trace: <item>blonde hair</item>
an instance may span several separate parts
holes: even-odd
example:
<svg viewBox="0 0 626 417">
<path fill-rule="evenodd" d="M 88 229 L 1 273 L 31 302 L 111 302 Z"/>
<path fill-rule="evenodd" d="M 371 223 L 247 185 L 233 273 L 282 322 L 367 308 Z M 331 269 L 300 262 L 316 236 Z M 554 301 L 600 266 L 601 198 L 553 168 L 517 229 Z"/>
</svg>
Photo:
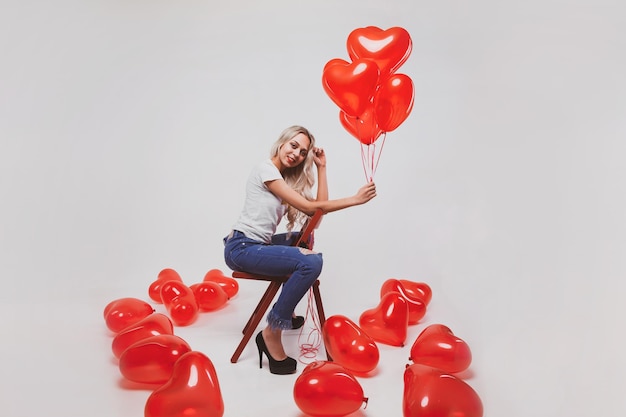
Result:
<svg viewBox="0 0 626 417">
<path fill-rule="evenodd" d="M 315 177 L 313 173 L 313 152 L 308 152 L 304 161 L 296 167 L 288 168 L 281 173 L 286 183 L 293 189 L 305 198 L 310 201 L 314 200 L 312 190 L 315 183 Z M 310 140 L 309 151 L 315 146 L 315 138 L 307 129 L 301 126 L 294 125 L 284 130 L 271 148 L 270 153 L 271 158 L 277 156 L 281 147 L 290 140 L 299 134 L 304 134 Z M 302 224 L 307 218 L 306 214 L 287 204 L 287 209 L 286 216 L 288 221 L 287 225 L 287 229 L 290 233 L 296 223 Z"/>
</svg>

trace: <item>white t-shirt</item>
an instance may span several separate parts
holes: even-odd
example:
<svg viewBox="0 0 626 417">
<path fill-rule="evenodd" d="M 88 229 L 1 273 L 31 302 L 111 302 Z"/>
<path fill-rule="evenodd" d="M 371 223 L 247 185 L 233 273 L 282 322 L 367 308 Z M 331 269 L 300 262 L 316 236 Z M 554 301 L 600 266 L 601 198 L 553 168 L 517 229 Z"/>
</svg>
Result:
<svg viewBox="0 0 626 417">
<path fill-rule="evenodd" d="M 285 213 L 286 207 L 279 198 L 274 195 L 266 186 L 265 182 L 283 178 L 277 168 L 269 158 L 254 167 L 248 178 L 246 185 L 246 195 L 243 209 L 236 223 L 234 224 L 233 229 L 244 233 L 247 237 L 267 243 L 271 243 L 271 238 L 275 234 L 277 227 Z"/>
</svg>

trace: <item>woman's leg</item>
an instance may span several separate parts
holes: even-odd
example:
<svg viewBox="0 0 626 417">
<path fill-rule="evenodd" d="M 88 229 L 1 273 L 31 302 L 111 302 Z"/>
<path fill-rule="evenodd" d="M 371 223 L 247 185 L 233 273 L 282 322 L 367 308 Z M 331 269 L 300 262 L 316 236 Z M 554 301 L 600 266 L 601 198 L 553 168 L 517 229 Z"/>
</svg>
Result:
<svg viewBox="0 0 626 417">
<path fill-rule="evenodd" d="M 320 275 L 323 263 L 322 255 L 306 249 L 291 247 L 289 251 L 293 261 L 293 269 L 288 280 L 283 284 L 282 289 L 278 298 L 268 315 L 268 324 L 273 328 L 288 329 L 292 329 L 292 317 L 296 306 L 308 291 Z"/>
<path fill-rule="evenodd" d="M 294 231 L 289 233 L 276 234 L 272 236 L 272 244 L 276 245 L 293 246 L 295 242 L 300 236 L 300 231 Z M 292 314 L 292 328 L 295 329 L 300 328 L 304 323 L 304 316 L 296 316 L 295 310 Z"/>
<path fill-rule="evenodd" d="M 296 306 L 320 275 L 323 263 L 322 254 L 298 247 L 277 245 L 251 244 L 245 242 L 228 252 L 227 263 L 229 267 L 236 270 L 273 276 L 291 276 L 284 284 L 278 300 L 271 310 L 267 320 L 272 328 L 290 329 L 292 314 Z"/>
<path fill-rule="evenodd" d="M 268 324 L 263 330 L 263 337 L 270 352 L 276 360 L 282 360 L 288 357 L 283 348 L 281 336 L 283 329 L 291 329 L 294 310 L 296 306 L 320 275 L 323 262 L 321 254 L 316 253 L 309 250 L 291 247 L 290 249 L 295 249 L 296 256 L 299 260 L 296 264 L 295 270 L 291 274 L 289 279 L 284 283 L 278 299 L 268 314 L 267 318 Z"/>
<path fill-rule="evenodd" d="M 267 348 L 270 353 L 272 357 L 278 361 L 282 361 L 288 357 L 286 353 L 282 344 L 282 329 L 274 329 L 267 325 L 262 331 L 264 341 L 265 341 Z"/>
</svg>

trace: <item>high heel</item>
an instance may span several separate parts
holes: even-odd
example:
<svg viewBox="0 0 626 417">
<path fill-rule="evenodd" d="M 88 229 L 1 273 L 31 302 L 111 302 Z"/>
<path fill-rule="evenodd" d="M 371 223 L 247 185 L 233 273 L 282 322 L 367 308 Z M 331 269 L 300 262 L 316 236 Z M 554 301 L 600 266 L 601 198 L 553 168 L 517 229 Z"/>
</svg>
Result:
<svg viewBox="0 0 626 417">
<path fill-rule="evenodd" d="M 304 324 L 305 322 L 305 318 L 302 316 L 293 316 L 292 319 L 292 329 L 297 329 L 301 328 Z"/>
<path fill-rule="evenodd" d="M 270 373 L 282 375 L 291 374 L 296 372 L 297 362 L 294 358 L 288 357 L 286 359 L 279 361 L 273 358 L 270 354 L 263 337 L 262 332 L 259 332 L 256 337 L 256 342 L 259 354 L 259 364 L 262 369 L 262 356 L 264 352 L 267 357 L 269 362 Z"/>
</svg>

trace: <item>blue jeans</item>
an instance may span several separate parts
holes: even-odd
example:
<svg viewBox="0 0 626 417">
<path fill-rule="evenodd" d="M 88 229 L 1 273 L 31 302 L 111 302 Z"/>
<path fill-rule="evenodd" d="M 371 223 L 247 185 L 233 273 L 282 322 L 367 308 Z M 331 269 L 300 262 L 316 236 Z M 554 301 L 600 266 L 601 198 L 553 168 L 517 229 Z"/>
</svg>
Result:
<svg viewBox="0 0 626 417">
<path fill-rule="evenodd" d="M 292 233 L 292 238 L 288 238 L 286 234 L 277 234 L 272 239 L 272 244 L 267 244 L 246 237 L 242 232 L 236 231 L 224 239 L 225 246 L 224 251 L 225 263 L 232 270 L 271 276 L 291 276 L 284 284 L 276 302 L 268 314 L 267 321 L 270 327 L 276 329 L 292 329 L 292 317 L 295 307 L 318 278 L 321 272 L 323 261 L 321 253 L 304 254 L 299 247 L 290 246 L 297 233 Z"/>
</svg>

